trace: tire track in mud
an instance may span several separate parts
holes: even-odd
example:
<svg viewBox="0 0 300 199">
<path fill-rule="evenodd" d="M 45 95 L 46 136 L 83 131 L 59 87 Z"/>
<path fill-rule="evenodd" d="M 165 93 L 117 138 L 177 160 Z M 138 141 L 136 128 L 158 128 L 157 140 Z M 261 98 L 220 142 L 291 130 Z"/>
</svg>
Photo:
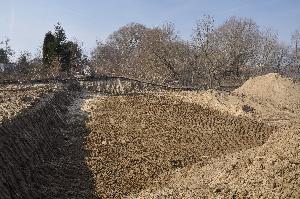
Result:
<svg viewBox="0 0 300 199">
<path fill-rule="evenodd" d="M 23 199 L 30 198 L 96 198 L 93 193 L 93 185 L 91 173 L 86 166 L 84 158 L 87 152 L 83 149 L 84 137 L 88 132 L 84 124 L 85 116 L 82 114 L 72 121 L 74 114 L 70 114 L 69 110 L 73 103 L 79 100 L 75 96 L 81 94 L 77 92 L 60 91 L 35 106 L 24 111 L 10 120 L 3 121 L 0 126 L 0 199 L 18 198 Z"/>
</svg>

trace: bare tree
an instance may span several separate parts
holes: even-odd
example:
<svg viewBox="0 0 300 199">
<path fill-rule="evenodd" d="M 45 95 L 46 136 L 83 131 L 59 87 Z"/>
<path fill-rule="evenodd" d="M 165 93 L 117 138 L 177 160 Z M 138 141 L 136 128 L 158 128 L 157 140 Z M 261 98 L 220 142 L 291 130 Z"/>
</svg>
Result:
<svg viewBox="0 0 300 199">
<path fill-rule="evenodd" d="M 168 23 L 160 27 L 148 28 L 140 24 L 132 23 L 122 27 L 118 30 L 109 36 L 105 42 L 98 42 L 96 47 L 92 53 L 92 63 L 98 73 L 112 75 L 122 75 L 159 83 L 179 82 L 188 85 L 205 84 L 210 88 L 214 88 L 231 81 L 232 79 L 238 83 L 249 77 L 250 71 L 267 72 L 271 70 L 279 71 L 285 69 L 290 63 L 290 48 L 278 41 L 277 34 L 268 29 L 262 30 L 253 20 L 246 18 L 231 17 L 222 25 L 215 27 L 214 18 L 208 15 L 197 21 L 191 42 L 187 42 L 180 39 L 172 23 Z M 293 57 L 298 58 L 298 37 L 294 36 L 296 56 Z"/>
<path fill-rule="evenodd" d="M 152 29 L 147 29 L 142 40 L 137 61 L 139 62 L 140 67 L 143 67 L 141 71 L 147 71 L 155 75 L 155 81 L 163 82 L 178 81 L 181 79 L 180 72 L 185 67 L 187 54 L 188 53 L 186 43 L 180 40 L 176 32 L 173 24 L 168 23 L 161 27 L 157 27 Z"/>
<path fill-rule="evenodd" d="M 257 52 L 256 55 L 252 61 L 252 65 L 253 64 L 257 66 L 263 70 L 266 68 L 273 67 L 276 61 L 275 62 L 278 44 L 278 41 L 277 34 L 274 34 L 270 29 L 266 29 L 266 30 L 261 32 L 260 43 L 260 47 Z"/>
<path fill-rule="evenodd" d="M 259 47 L 256 52 L 254 57 L 250 60 L 251 65 L 256 67 L 258 69 L 257 72 L 263 74 L 269 72 L 278 72 L 286 66 L 287 62 L 287 58 L 288 48 L 286 45 L 279 43 L 277 33 L 275 33 L 270 29 L 266 29 L 260 31 Z"/>
<path fill-rule="evenodd" d="M 246 19 L 234 17 L 232 17 L 222 25 L 215 31 L 218 36 L 219 40 L 218 44 L 220 49 L 223 49 L 219 52 L 221 52 L 225 58 L 226 62 L 224 66 L 228 72 L 230 72 L 239 77 L 241 67 L 246 66 L 251 60 L 255 55 L 259 47 L 260 43 L 260 33 L 258 25 L 250 19 Z"/>
<path fill-rule="evenodd" d="M 296 30 L 292 35 L 292 42 L 294 43 L 295 47 L 295 53 L 297 56 L 299 51 L 300 37 L 300 31 L 298 30 Z"/>
<path fill-rule="evenodd" d="M 296 30 L 292 35 L 292 43 L 294 50 L 294 52 L 292 56 L 294 61 L 294 65 L 296 66 L 298 74 L 299 72 L 300 74 L 300 54 L 299 56 L 300 52 L 299 48 L 300 42 L 300 31 L 298 30 Z"/>
<path fill-rule="evenodd" d="M 215 33 L 214 20 L 212 16 L 206 15 L 208 16 L 204 16 L 202 20 L 198 21 L 194 30 L 193 39 L 193 46 L 195 50 L 196 55 L 195 56 L 195 63 L 196 67 L 195 68 L 198 72 L 203 74 L 203 75 L 208 77 L 208 84 L 209 88 L 213 88 L 215 83 L 218 78 L 222 65 L 220 53 L 220 50 L 217 45 L 217 36 Z"/>
<path fill-rule="evenodd" d="M 288 64 L 288 48 L 284 45 L 278 42 L 277 34 L 276 34 L 269 30 L 262 31 L 256 23 L 252 19 L 232 17 L 223 24 L 216 28 L 214 26 L 214 19 L 210 16 L 205 16 L 202 20 L 198 22 L 194 31 L 192 43 L 196 53 L 195 58 L 195 70 L 203 74 L 203 77 L 207 77 L 209 89 L 219 85 L 227 79 L 235 79 L 238 83 L 249 76 L 249 72 L 253 69 L 257 68 L 262 71 L 267 69 L 278 70 L 285 68 Z"/>
<path fill-rule="evenodd" d="M 145 31 L 146 27 L 140 24 L 132 23 L 122 27 L 118 30 L 109 36 L 108 40 L 105 42 L 97 42 L 97 47 L 93 50 L 92 55 L 92 62 L 96 70 L 106 73 L 117 75 L 130 74 L 131 62 L 132 58 L 143 36 L 143 32 Z"/>
<path fill-rule="evenodd" d="M 92 54 L 93 65 L 96 66 L 96 70 L 101 73 L 118 74 L 159 83 L 177 80 L 180 80 L 180 71 L 183 70 L 188 51 L 186 48 L 186 44 L 179 39 L 173 24 L 168 23 L 162 26 L 162 27 L 148 28 L 142 25 L 132 23 L 121 28 L 112 34 L 105 43 L 99 41 Z"/>
</svg>

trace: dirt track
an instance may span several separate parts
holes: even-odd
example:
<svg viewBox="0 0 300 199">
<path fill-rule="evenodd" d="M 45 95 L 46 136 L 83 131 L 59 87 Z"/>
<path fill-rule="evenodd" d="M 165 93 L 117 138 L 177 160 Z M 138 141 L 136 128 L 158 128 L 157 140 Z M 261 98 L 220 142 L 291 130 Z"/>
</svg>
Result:
<svg viewBox="0 0 300 199">
<path fill-rule="evenodd" d="M 39 99 L 43 98 L 59 89 L 60 85 L 58 84 L 37 84 L 35 85 L 16 85 L 0 86 L 0 121 L 4 119 L 8 119 L 14 116 L 15 116 L 22 111 L 22 110 L 31 106 L 39 101 Z"/>
</svg>

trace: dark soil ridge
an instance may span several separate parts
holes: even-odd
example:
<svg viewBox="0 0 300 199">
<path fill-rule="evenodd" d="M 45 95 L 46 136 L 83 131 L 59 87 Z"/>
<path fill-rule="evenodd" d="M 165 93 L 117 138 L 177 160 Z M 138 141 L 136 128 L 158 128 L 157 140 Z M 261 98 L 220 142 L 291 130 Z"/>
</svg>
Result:
<svg viewBox="0 0 300 199">
<path fill-rule="evenodd" d="M 49 198 L 94 198 L 92 185 L 91 176 L 84 162 L 85 153 L 83 146 L 84 133 L 88 133 L 82 121 L 75 123 L 68 123 L 68 107 L 74 102 L 76 93 L 64 90 L 57 92 L 29 108 L 24 110 L 18 115 L 12 119 L 3 121 L 0 125 L 0 198 L 4 199 Z M 76 142 L 69 139 L 70 135 L 75 132 L 78 134 Z M 79 150 L 80 152 L 74 151 Z"/>
</svg>

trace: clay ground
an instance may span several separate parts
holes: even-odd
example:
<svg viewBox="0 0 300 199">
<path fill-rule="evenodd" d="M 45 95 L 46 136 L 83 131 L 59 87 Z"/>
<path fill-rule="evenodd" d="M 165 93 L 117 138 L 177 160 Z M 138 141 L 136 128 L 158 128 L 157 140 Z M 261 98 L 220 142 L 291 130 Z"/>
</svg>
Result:
<svg viewBox="0 0 300 199">
<path fill-rule="evenodd" d="M 87 162 L 95 177 L 97 194 L 106 198 L 118 198 L 132 193 L 136 193 L 152 185 L 161 177 L 168 177 L 165 173 L 171 173 L 179 169 L 190 166 L 196 163 L 204 166 L 211 158 L 262 145 L 272 132 L 273 128 L 261 123 L 246 118 L 238 118 L 205 108 L 195 104 L 184 102 L 167 97 L 163 94 L 154 94 L 114 97 L 96 97 L 87 102 L 85 106 L 90 113 L 90 118 L 87 126 L 91 131 L 87 139 L 87 150 L 91 152 L 88 158 Z"/>
<path fill-rule="evenodd" d="M 63 91 L 71 94 L 64 94 L 56 100 L 45 103 L 45 108 L 40 115 L 44 112 L 49 113 L 49 117 L 45 116 L 39 120 L 44 130 L 56 123 L 42 138 L 29 135 L 29 130 L 25 131 L 29 138 L 15 131 L 15 125 L 21 131 L 19 119 L 13 118 L 21 111 L 29 107 L 28 103 L 22 103 L 19 99 L 32 95 L 32 99 L 42 97 L 39 93 L 48 93 L 47 89 L 40 92 L 20 92 L 12 103 L 17 105 L 10 106 L 6 100 L 7 92 L 12 99 L 12 91 L 2 91 L 2 114 L 8 112 L 10 116 L 18 124 L 4 124 L 0 130 L 1 136 L 9 141 L 1 140 L 7 148 L 0 150 L 0 156 L 7 164 L 0 164 L 1 168 L 9 169 L 15 175 L 10 178 L 2 171 L 0 177 L 0 187 L 8 188 L 6 194 L 12 198 L 30 198 L 32 192 L 41 193 L 32 196 L 43 196 L 47 198 L 246 198 L 299 198 L 300 176 L 300 88 L 299 83 L 276 74 L 270 74 L 248 80 L 242 87 L 230 93 L 210 90 L 199 92 L 150 92 L 133 95 L 111 96 L 79 91 Z M 25 159 L 38 166 L 23 172 L 25 177 L 21 178 L 18 171 L 24 169 L 23 158 L 9 158 L 18 149 L 13 147 L 14 143 L 16 147 L 24 148 L 23 154 L 27 157 L 34 150 L 43 150 L 42 157 Z M 34 133 L 42 133 L 38 125 L 31 125 Z M 29 197 L 22 197 L 19 193 L 26 193 Z M 45 140 L 52 143 L 43 147 Z M 21 185 L 15 180 L 19 178 L 23 181 Z M 15 136 L 20 136 L 19 140 L 15 144 Z M 8 131 L 10 125 L 14 131 Z M 17 135 L 9 136 L 13 132 Z M 31 177 L 26 176 L 29 171 Z M 38 147 L 34 144 L 39 143 Z"/>
</svg>

